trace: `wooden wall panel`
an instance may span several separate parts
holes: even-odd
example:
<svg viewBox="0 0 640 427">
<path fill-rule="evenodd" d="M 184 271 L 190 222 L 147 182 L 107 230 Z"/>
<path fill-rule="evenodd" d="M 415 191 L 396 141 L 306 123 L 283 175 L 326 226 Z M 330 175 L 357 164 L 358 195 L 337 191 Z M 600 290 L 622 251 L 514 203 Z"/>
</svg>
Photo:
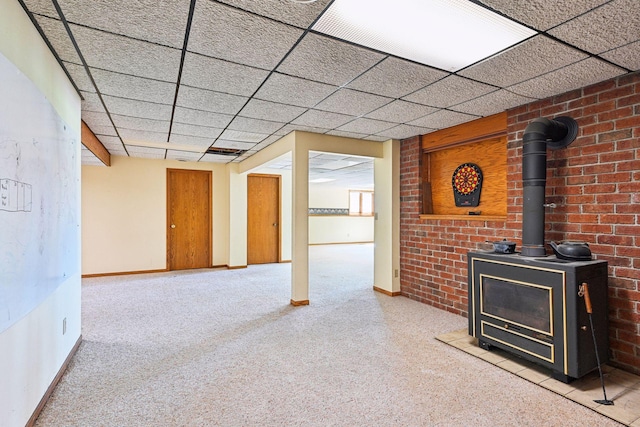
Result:
<svg viewBox="0 0 640 427">
<path fill-rule="evenodd" d="M 503 136 L 476 143 L 458 146 L 425 154 L 430 157 L 427 163 L 430 165 L 428 173 L 430 178 L 433 210 L 432 214 L 441 215 L 464 215 L 471 211 L 481 211 L 482 215 L 494 215 L 499 216 L 506 215 L 506 192 L 507 136 Z M 472 162 L 479 166 L 483 174 L 483 183 L 481 192 L 480 203 L 478 207 L 456 207 L 451 182 L 454 171 L 461 163 Z"/>
</svg>

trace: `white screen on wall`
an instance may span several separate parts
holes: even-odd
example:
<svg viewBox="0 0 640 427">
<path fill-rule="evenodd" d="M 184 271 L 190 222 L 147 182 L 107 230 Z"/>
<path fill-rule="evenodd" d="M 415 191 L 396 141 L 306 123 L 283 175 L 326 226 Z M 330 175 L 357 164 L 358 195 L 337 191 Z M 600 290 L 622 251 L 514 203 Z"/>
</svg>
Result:
<svg viewBox="0 0 640 427">
<path fill-rule="evenodd" d="M 78 135 L 62 119 L 38 88 L 6 58 L 0 54 L 0 333 L 35 308 L 62 283 L 73 275 L 79 274 L 79 215 L 78 206 L 79 156 Z"/>
</svg>

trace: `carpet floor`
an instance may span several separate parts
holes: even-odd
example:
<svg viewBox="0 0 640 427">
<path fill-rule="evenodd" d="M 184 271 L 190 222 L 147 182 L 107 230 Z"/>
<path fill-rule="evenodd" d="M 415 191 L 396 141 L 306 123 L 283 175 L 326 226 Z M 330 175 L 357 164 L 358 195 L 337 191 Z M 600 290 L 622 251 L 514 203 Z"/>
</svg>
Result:
<svg viewBox="0 0 640 427">
<path fill-rule="evenodd" d="M 83 342 L 62 379 L 37 421 L 36 426 L 470 426 L 619 426 L 617 422 L 438 340 L 434 337 L 466 327 L 466 319 L 402 297 L 390 297 L 373 291 L 373 244 L 310 246 L 310 306 L 290 306 L 291 264 L 254 265 L 242 270 L 200 270 L 86 279 L 82 280 Z"/>
</svg>

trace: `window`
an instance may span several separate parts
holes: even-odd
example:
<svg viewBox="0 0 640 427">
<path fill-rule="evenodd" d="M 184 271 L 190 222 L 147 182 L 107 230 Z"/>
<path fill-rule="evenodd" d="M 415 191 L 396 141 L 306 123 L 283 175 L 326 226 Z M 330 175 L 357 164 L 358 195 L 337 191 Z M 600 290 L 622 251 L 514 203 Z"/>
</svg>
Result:
<svg viewBox="0 0 640 427">
<path fill-rule="evenodd" d="M 353 215 L 372 216 L 374 212 L 374 193 L 371 191 L 359 191 L 349 190 L 349 215 Z"/>
</svg>

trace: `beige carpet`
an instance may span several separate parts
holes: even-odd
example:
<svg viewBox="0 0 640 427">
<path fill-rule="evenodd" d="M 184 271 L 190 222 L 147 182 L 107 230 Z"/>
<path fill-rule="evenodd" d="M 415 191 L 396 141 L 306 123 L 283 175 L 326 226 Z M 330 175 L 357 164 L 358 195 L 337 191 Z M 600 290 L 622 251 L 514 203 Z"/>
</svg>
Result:
<svg viewBox="0 0 640 427">
<path fill-rule="evenodd" d="M 244 270 L 205 270 L 91 279 L 83 281 L 83 344 L 38 420 L 37 426 L 515 426 L 615 426 L 619 423 L 434 338 L 466 326 L 466 319 L 402 297 L 389 297 L 372 291 L 372 245 L 314 246 L 310 248 L 310 305 L 295 308 L 290 305 L 290 264 L 252 266 Z"/>
</svg>

